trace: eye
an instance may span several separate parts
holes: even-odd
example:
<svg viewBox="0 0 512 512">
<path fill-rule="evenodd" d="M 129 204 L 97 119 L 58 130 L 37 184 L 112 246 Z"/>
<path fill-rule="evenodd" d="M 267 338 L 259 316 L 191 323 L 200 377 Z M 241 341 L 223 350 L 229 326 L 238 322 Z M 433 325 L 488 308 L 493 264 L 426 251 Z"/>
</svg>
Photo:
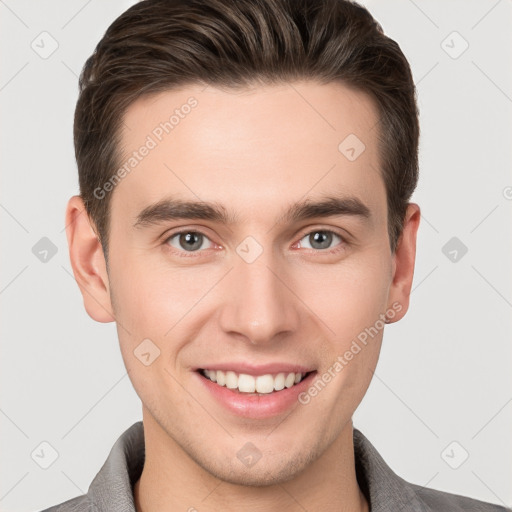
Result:
<svg viewBox="0 0 512 512">
<path fill-rule="evenodd" d="M 208 237 L 200 232 L 190 230 L 176 233 L 172 235 L 165 240 L 165 243 L 178 250 L 189 252 L 196 252 L 200 250 L 210 248 L 207 246 Z"/>
<path fill-rule="evenodd" d="M 330 248 L 333 240 L 337 239 L 341 242 L 344 242 L 343 238 L 339 235 L 332 231 L 326 230 L 313 230 L 299 241 L 300 247 L 310 248 L 316 250 L 322 250 Z"/>
<path fill-rule="evenodd" d="M 178 253 L 196 253 L 211 248 L 215 245 L 206 235 L 198 231 L 190 230 L 185 230 L 175 233 L 168 237 L 163 243 L 175 249 Z M 330 230 L 321 230 L 317 229 L 310 232 L 297 242 L 295 246 L 326 252 L 335 252 L 342 249 L 345 244 L 344 238 L 340 235 Z M 337 239 L 338 242 L 331 251 L 325 251 L 330 248 Z"/>
</svg>

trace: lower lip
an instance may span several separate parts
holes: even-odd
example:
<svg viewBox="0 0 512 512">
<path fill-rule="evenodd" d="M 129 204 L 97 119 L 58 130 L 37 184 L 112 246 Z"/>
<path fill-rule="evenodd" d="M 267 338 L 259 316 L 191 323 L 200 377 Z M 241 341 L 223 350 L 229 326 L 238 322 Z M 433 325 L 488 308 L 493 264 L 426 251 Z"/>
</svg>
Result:
<svg viewBox="0 0 512 512">
<path fill-rule="evenodd" d="M 281 414 L 285 412 L 298 402 L 298 395 L 309 387 L 316 374 L 316 371 L 309 374 L 300 382 L 292 387 L 266 394 L 256 394 L 242 393 L 217 384 L 196 371 L 195 372 L 203 386 L 213 395 L 220 404 L 233 413 L 239 416 L 256 419 L 262 419 L 267 418 Z"/>
</svg>

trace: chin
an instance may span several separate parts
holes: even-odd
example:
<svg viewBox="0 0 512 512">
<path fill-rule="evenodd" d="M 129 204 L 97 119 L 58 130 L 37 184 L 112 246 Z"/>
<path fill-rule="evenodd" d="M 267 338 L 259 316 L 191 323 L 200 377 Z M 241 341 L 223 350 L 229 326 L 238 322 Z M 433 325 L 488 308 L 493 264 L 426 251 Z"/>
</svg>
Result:
<svg viewBox="0 0 512 512">
<path fill-rule="evenodd" d="M 237 459 L 235 464 L 227 464 L 224 466 L 213 464 L 211 460 L 201 461 L 196 461 L 206 471 L 215 477 L 230 484 L 251 487 L 263 487 L 272 486 L 284 483 L 294 478 L 308 466 L 311 462 L 312 457 L 305 457 L 302 452 L 294 458 L 280 459 L 269 462 L 268 456 L 263 455 L 259 461 L 252 467 L 246 467 Z M 220 460 L 218 464 L 223 464 Z"/>
<path fill-rule="evenodd" d="M 213 473 L 217 478 L 234 485 L 238 485 L 248 487 L 263 487 L 272 486 L 284 483 L 292 479 L 296 476 L 296 472 L 294 468 L 290 466 L 286 467 L 270 468 L 261 466 L 259 469 L 253 468 L 238 470 L 233 470 L 225 474 L 224 471 L 217 473 Z"/>
</svg>

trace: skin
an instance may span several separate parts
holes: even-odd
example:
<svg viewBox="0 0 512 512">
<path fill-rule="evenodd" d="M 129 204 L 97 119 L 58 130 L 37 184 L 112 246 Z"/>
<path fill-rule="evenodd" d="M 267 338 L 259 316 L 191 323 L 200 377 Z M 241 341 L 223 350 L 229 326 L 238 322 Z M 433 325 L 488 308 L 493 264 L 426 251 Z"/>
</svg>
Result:
<svg viewBox="0 0 512 512">
<path fill-rule="evenodd" d="M 147 512 L 166 510 L 247 510 L 369 511 L 368 504 L 358 485 L 354 465 L 352 415 L 366 393 L 379 358 L 383 329 L 307 405 L 295 404 L 291 411 L 266 419 L 244 419 L 222 408 L 198 383 L 195 365 L 225 361 L 288 362 L 312 366 L 320 377 L 350 347 L 352 340 L 397 303 L 402 308 L 389 323 L 402 319 L 408 308 L 413 274 L 420 210 L 417 204 L 409 203 L 402 236 L 393 254 L 388 240 L 386 195 L 377 147 L 377 109 L 369 96 L 336 83 L 298 82 L 276 86 L 259 86 L 238 91 L 192 86 L 141 98 L 127 109 L 122 137 L 125 156 L 142 145 L 154 128 L 193 95 L 199 103 L 115 188 L 112 198 L 108 274 L 102 250 L 80 196 L 70 198 L 65 216 L 71 263 L 89 315 L 98 322 L 116 321 L 122 355 L 132 383 L 142 402 L 146 449 L 145 467 L 133 490 L 137 510 Z M 170 220 L 141 229 L 133 226 L 141 209 L 171 194 L 179 199 L 216 201 L 239 216 L 230 226 L 204 219 Z M 372 212 L 368 220 L 352 215 L 322 217 L 285 225 L 278 220 L 288 205 L 305 198 L 316 199 L 335 192 L 358 197 Z M 167 238 L 182 227 L 206 234 L 202 248 L 189 253 L 178 237 Z M 355 161 L 349 161 L 338 149 L 338 144 L 353 132 L 367 147 Z M 263 253 L 250 265 L 235 250 L 247 236 L 255 237 Z M 148 337 L 160 349 L 160 356 L 146 367 L 133 352 Z M 249 441 L 263 454 L 252 468 L 241 464 L 236 453 Z M 319 248 L 308 234 L 331 229 L 346 239 L 333 238 L 327 249 Z"/>
</svg>

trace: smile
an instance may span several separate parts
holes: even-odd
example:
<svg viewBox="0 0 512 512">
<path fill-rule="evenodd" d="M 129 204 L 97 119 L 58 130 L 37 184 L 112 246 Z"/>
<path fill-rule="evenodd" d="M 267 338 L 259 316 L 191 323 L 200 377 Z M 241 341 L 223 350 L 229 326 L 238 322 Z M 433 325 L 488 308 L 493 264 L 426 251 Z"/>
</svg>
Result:
<svg viewBox="0 0 512 512">
<path fill-rule="evenodd" d="M 220 386 L 230 389 L 236 392 L 245 393 L 269 394 L 286 388 L 290 388 L 299 383 L 308 375 L 308 373 L 282 372 L 274 374 L 267 374 L 256 376 L 232 371 L 228 371 L 201 369 L 200 372 L 206 378 Z"/>
</svg>

